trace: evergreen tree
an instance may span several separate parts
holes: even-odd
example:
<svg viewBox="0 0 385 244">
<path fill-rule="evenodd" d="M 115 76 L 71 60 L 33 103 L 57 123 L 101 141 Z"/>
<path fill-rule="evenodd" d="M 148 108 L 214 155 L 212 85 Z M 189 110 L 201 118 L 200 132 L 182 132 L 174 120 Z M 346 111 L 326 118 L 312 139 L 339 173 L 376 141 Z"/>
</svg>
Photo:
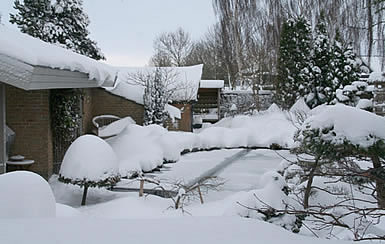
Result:
<svg viewBox="0 0 385 244">
<path fill-rule="evenodd" d="M 81 0 L 56 0 L 52 7 L 53 7 L 53 12 L 55 17 L 58 21 L 55 23 L 58 28 L 57 37 L 57 42 L 76 52 L 93 58 L 97 60 L 106 59 L 97 46 L 96 42 L 92 40 L 88 37 L 90 33 L 87 28 L 90 22 L 88 16 L 84 13 L 82 3 L 84 2 Z"/>
<path fill-rule="evenodd" d="M 290 108 L 300 96 L 304 96 L 308 91 L 308 85 L 311 78 L 311 70 L 312 66 L 310 56 L 311 58 L 311 31 L 308 23 L 305 18 L 299 16 L 299 18 L 289 20 L 283 24 L 281 36 L 277 71 L 278 73 L 276 83 L 276 92 L 274 100 L 278 104 L 283 108 L 286 109 Z"/>
<path fill-rule="evenodd" d="M 335 40 L 333 45 L 334 63 L 334 76 L 333 89 L 334 91 L 347 85 L 351 85 L 355 81 L 359 81 L 359 73 L 360 71 L 359 66 L 356 60 L 356 56 L 353 50 L 353 47 L 349 44 L 344 44 L 337 29 Z"/>
<path fill-rule="evenodd" d="M 52 39 L 50 34 L 49 36 L 49 31 L 48 27 L 52 25 L 52 11 L 50 3 L 50 0 L 24 0 L 24 4 L 19 2 L 21 1 L 17 0 L 14 3 L 14 8 L 19 12 L 16 14 L 10 14 L 10 22 L 17 25 L 22 32 L 47 42 L 53 43 L 56 42 Z"/>
<path fill-rule="evenodd" d="M 168 117 L 168 113 L 166 112 L 165 107 L 168 101 L 167 96 L 168 98 L 168 92 L 165 86 L 164 75 L 161 69 L 157 68 L 154 73 L 149 75 L 147 80 L 145 81 L 144 104 L 144 111 L 145 109 L 144 118 L 144 125 L 157 124 L 162 126 Z"/>
<path fill-rule="evenodd" d="M 334 98 L 335 91 L 333 83 L 334 78 L 333 75 L 333 55 L 332 48 L 326 28 L 325 20 L 323 14 L 321 13 L 318 24 L 316 26 L 313 48 L 312 61 L 313 65 L 312 72 L 312 78 L 310 84 L 310 88 L 311 90 L 307 96 L 306 94 L 306 102 L 311 109 L 321 104 L 326 103 L 330 103 Z"/>
<path fill-rule="evenodd" d="M 105 58 L 96 44 L 96 43 L 89 38 L 89 32 L 87 28 L 89 24 L 88 16 L 84 13 L 82 5 L 82 0 L 57 0 L 52 5 L 50 0 L 24 0 L 23 5 L 19 0 L 15 0 L 14 7 L 19 13 L 10 15 L 10 22 L 16 24 L 22 32 L 47 42 L 54 43 L 67 48 L 78 53 L 98 60 Z"/>
</svg>

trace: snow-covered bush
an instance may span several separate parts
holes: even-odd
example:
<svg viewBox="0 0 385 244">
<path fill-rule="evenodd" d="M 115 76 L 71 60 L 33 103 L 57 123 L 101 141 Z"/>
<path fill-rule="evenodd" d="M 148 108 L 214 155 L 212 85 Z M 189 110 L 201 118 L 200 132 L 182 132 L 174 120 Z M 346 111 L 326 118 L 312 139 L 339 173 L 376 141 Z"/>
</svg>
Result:
<svg viewBox="0 0 385 244">
<path fill-rule="evenodd" d="M 369 178 L 376 182 L 377 199 L 379 207 L 385 207 L 385 187 L 383 183 L 385 177 L 384 164 L 383 160 L 385 157 L 385 119 L 372 113 L 356 108 L 340 104 L 332 106 L 324 106 L 312 111 L 313 115 L 306 120 L 296 136 L 297 145 L 300 152 L 303 152 L 314 156 L 314 160 L 312 160 L 307 189 L 305 195 L 305 207 L 310 193 L 312 180 L 316 170 L 323 164 L 328 163 L 332 164 L 337 161 L 349 157 L 366 157 L 370 158 L 373 164 L 372 172 L 369 172 Z"/>
<path fill-rule="evenodd" d="M 119 170 L 122 177 L 129 176 L 138 172 L 148 172 L 162 165 L 164 156 L 162 146 L 155 141 L 158 137 L 167 132 L 167 130 L 160 126 L 156 125 L 147 126 L 129 125 L 117 136 L 107 140 L 116 154 L 119 160 Z"/>
<path fill-rule="evenodd" d="M 0 218 L 37 218 L 56 217 L 56 204 L 54 196 L 48 183 L 40 176 L 32 172 L 20 171 L 13 172 L 0 175 L 0 193 L 2 197 L 0 204 Z"/>
<path fill-rule="evenodd" d="M 351 84 L 352 85 L 347 85 L 340 89 L 337 89 L 336 94 L 336 98 L 337 102 L 369 111 L 373 111 L 373 101 L 372 103 L 374 87 L 373 85 L 368 85 L 366 82 L 362 81 L 356 81 Z"/>
<path fill-rule="evenodd" d="M 84 187 L 84 192 L 82 201 L 82 205 L 85 205 L 86 201 L 87 191 L 89 187 L 107 187 L 116 184 L 120 178 L 118 171 L 118 160 L 110 145 L 98 137 L 91 135 L 85 135 L 78 138 L 71 144 L 64 157 L 59 174 L 59 180 L 65 183 L 68 183 Z"/>
<path fill-rule="evenodd" d="M 296 216 L 283 213 L 281 212 L 289 207 L 296 206 L 300 208 L 288 195 L 288 187 L 285 181 L 281 175 L 273 171 L 268 171 L 261 178 L 261 185 L 264 186 L 260 189 L 247 192 L 242 192 L 232 197 L 235 201 L 227 208 L 224 215 L 236 215 L 244 217 L 260 219 L 283 227 L 294 232 L 298 232 L 301 227 L 301 220 L 296 217 Z"/>
</svg>

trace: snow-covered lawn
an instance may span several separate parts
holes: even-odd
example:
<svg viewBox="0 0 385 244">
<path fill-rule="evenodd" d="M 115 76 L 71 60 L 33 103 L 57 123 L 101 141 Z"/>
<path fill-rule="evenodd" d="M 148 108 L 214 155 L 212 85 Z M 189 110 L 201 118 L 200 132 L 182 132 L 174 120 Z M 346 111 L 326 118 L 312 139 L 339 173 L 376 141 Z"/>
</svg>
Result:
<svg viewBox="0 0 385 244">
<path fill-rule="evenodd" d="M 286 174 L 296 170 L 295 166 L 284 160 L 295 161 L 296 157 L 286 150 L 275 151 L 266 149 L 224 149 L 189 153 L 181 156 L 181 150 L 196 148 L 204 149 L 221 147 L 252 146 L 267 145 L 271 143 L 289 146 L 293 144 L 292 134 L 296 131 L 289 115 L 273 108 L 269 111 L 249 117 L 237 117 L 221 121 L 213 127 L 206 128 L 197 134 L 170 132 L 156 126 L 140 127 L 136 125 L 129 125 L 121 134 L 105 143 L 109 150 L 116 152 L 121 172 L 121 164 L 125 165 L 123 172 L 136 171 L 149 171 L 159 166 L 159 170 L 145 173 L 145 178 L 153 178 L 166 188 L 176 183 L 188 184 L 198 177 L 216 170 L 214 175 L 224 184 L 204 192 L 203 205 L 198 197 L 185 202 L 180 209 L 175 209 L 175 203 L 172 199 L 149 195 L 140 198 L 137 193 L 112 192 L 105 189 L 91 188 L 88 193 L 87 206 L 79 207 L 83 190 L 79 186 L 62 184 L 56 175 L 49 180 L 56 202 L 48 203 L 51 209 L 56 208 L 56 218 L 51 214 L 49 218 L 40 211 L 31 219 L 28 212 L 19 219 L 0 219 L 0 243 L 100 243 L 123 242 L 148 243 L 257 243 L 348 243 L 334 240 L 308 238 L 315 234 L 295 225 L 296 216 L 286 214 L 266 220 L 275 224 L 266 223 L 263 213 L 255 210 L 267 205 L 277 210 L 298 205 L 285 190 L 287 184 L 285 180 Z M 332 229 L 333 238 L 352 239 L 352 233 L 345 229 Z M 336 200 L 317 191 L 310 199 L 315 204 Z M 119 187 L 138 187 L 138 180 L 125 179 L 118 184 Z M 373 225 L 367 230 L 369 234 L 384 233 L 381 225 Z M 4 182 L 0 191 L 3 195 L 12 194 L 8 189 L 8 180 L 1 176 Z M 316 177 L 314 184 L 324 189 L 326 177 Z M 52 192 L 42 191 L 38 197 L 42 199 L 52 198 Z M 347 188 L 346 183 L 337 181 L 330 187 Z M 298 180 L 286 178 L 292 186 L 301 187 Z M 41 187 L 49 188 L 47 183 L 31 176 L 34 181 L 42 183 Z M 282 176 L 276 172 L 288 166 L 289 170 Z M 21 226 L 26 226 L 23 236 L 17 234 Z M 25 195 L 27 187 L 23 186 L 16 189 Z M 176 163 L 163 164 L 165 159 L 174 159 Z M 145 188 L 152 188 L 156 186 L 146 182 Z M 301 233 L 295 234 L 276 225 Z M 320 232 L 320 238 L 331 236 Z M 29 209 L 22 204 L 17 206 Z M 140 149 L 145 148 L 147 152 Z"/>
<path fill-rule="evenodd" d="M 339 243 L 341 242 L 315 239 L 294 234 L 279 227 L 258 220 L 241 218 L 236 215 L 230 215 L 228 211 L 236 205 L 237 197 L 242 192 L 262 187 L 264 183 L 260 182 L 263 174 L 278 167 L 282 159 L 274 152 L 270 150 L 257 150 L 251 152 L 222 171 L 218 175 L 227 181 L 219 192 L 210 192 L 204 197 L 205 201 L 203 205 L 198 201 L 191 202 L 186 208 L 184 212 L 170 208 L 172 204 L 172 200 L 153 196 L 139 198 L 137 193 L 115 193 L 100 189 L 92 189 L 89 194 L 89 205 L 85 207 L 78 207 L 82 190 L 77 187 L 60 183 L 51 178 L 51 184 L 58 202 L 72 204 L 75 209 L 57 203 L 57 215 L 68 217 L 24 219 L 0 219 L 0 243 L 94 243 L 123 243 L 127 241 L 137 243 L 253 243 L 301 243 Z M 188 180 L 192 177 L 214 166 L 227 157 L 235 154 L 238 150 L 221 150 L 217 151 L 193 153 L 182 156 L 181 161 L 158 175 L 169 179 Z M 290 156 L 287 151 L 280 151 L 285 156 Z M 18 234 L 22 227 L 23 235 Z"/>
<path fill-rule="evenodd" d="M 305 244 L 312 243 L 317 244 L 326 243 L 333 244 L 349 242 L 328 241 L 296 235 L 273 225 L 259 221 L 244 219 L 237 217 L 201 217 L 197 218 L 191 217 L 183 218 L 154 220 L 156 219 L 146 220 L 141 219 L 129 220 L 110 220 L 98 218 L 68 218 L 46 219 L 28 219 L 30 220 L 18 219 L 8 220 L 0 222 L 0 243 L 7 243 L 29 244 L 33 243 L 44 244 L 61 243 L 82 244 L 86 243 L 95 244 L 118 243 L 163 243 L 172 244 L 189 243 L 193 244 L 200 243 L 218 243 L 225 244 L 244 243 L 242 244 L 253 243 L 275 244 L 279 243 L 294 244 Z"/>
</svg>

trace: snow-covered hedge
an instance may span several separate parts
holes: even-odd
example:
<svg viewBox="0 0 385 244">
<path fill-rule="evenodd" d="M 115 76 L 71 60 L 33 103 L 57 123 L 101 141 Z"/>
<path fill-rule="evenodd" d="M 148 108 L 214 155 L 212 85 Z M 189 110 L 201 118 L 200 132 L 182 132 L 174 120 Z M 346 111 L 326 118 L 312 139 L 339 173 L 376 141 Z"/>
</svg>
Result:
<svg viewBox="0 0 385 244">
<path fill-rule="evenodd" d="M 145 126 L 133 125 L 129 125 L 118 135 L 107 140 L 116 154 L 119 160 L 119 168 L 121 176 L 130 176 L 133 172 L 144 171 L 150 171 L 160 166 L 165 162 L 174 162 L 179 160 L 180 155 L 183 151 L 200 150 L 205 150 L 218 148 L 259 147 L 268 147 L 274 144 L 283 147 L 291 147 L 293 144 L 293 137 L 296 129 L 290 120 L 290 116 L 275 106 L 267 111 L 251 116 L 237 116 L 233 118 L 226 118 L 211 126 L 202 130 L 198 133 L 168 131 L 160 126 L 154 125 Z"/>
</svg>

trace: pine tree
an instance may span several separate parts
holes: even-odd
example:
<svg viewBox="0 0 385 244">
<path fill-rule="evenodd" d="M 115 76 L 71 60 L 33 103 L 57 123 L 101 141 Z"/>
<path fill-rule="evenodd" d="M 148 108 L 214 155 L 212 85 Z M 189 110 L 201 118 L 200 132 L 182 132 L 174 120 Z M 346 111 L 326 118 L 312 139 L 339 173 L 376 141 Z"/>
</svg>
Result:
<svg viewBox="0 0 385 244">
<path fill-rule="evenodd" d="M 90 22 L 88 16 L 84 13 L 82 3 L 84 2 L 81 0 L 57 0 L 53 5 L 53 11 L 54 15 L 57 20 L 56 25 L 60 31 L 57 34 L 57 41 L 72 50 L 86 56 L 91 57 L 97 60 L 106 59 L 97 46 L 96 42 L 92 40 L 88 37 L 90 33 L 87 28 Z"/>
<path fill-rule="evenodd" d="M 343 43 L 343 42 L 337 29 L 335 40 L 333 45 L 334 63 L 334 75 L 335 79 L 333 83 L 333 89 L 335 90 L 343 87 L 347 85 L 351 85 L 355 81 L 359 81 L 359 73 L 360 71 L 359 66 L 356 60 L 356 56 L 351 45 Z"/>
<path fill-rule="evenodd" d="M 50 3 L 50 0 L 24 0 L 24 4 L 19 2 L 21 1 L 17 0 L 14 3 L 14 8 L 19 12 L 16 14 L 10 14 L 10 22 L 17 25 L 22 32 L 47 42 L 54 43 L 55 41 L 51 39 L 51 35 L 49 35 L 49 31 L 48 27 L 54 23 L 51 22 L 52 18 L 52 11 Z"/>
<path fill-rule="evenodd" d="M 335 91 L 333 83 L 334 78 L 333 75 L 333 55 L 332 48 L 326 28 L 325 20 L 323 14 L 321 13 L 318 23 L 316 27 L 313 48 L 312 61 L 313 65 L 312 72 L 312 77 L 310 85 L 311 92 L 306 96 L 306 102 L 309 107 L 313 108 L 321 104 L 326 103 L 330 103 L 334 98 Z"/>
<path fill-rule="evenodd" d="M 311 31 L 308 23 L 305 18 L 299 16 L 299 18 L 289 20 L 283 24 L 281 36 L 278 63 L 277 69 L 278 73 L 276 84 L 275 102 L 285 109 L 290 108 L 300 96 L 304 96 L 308 91 L 308 86 L 311 76 L 311 58 L 310 60 L 311 52 Z"/>
<path fill-rule="evenodd" d="M 162 126 L 168 117 L 168 113 L 166 112 L 165 107 L 167 105 L 168 99 L 167 100 L 168 95 L 167 94 L 168 92 L 165 86 L 164 75 L 161 69 L 157 68 L 154 73 L 149 75 L 147 80 L 145 81 L 144 104 L 144 111 L 145 109 L 144 118 L 144 125 L 157 124 Z"/>
<path fill-rule="evenodd" d="M 80 54 L 99 60 L 100 59 L 106 59 L 96 44 L 96 43 L 89 38 L 89 32 L 87 28 L 89 24 L 88 16 L 84 13 L 82 5 L 82 0 L 57 0 L 52 5 L 50 0 L 24 0 L 23 4 L 16 0 L 14 6 L 14 7 L 19 13 L 10 15 L 10 22 L 16 24 L 22 32 L 47 42 L 54 43 L 69 49 Z"/>
</svg>

